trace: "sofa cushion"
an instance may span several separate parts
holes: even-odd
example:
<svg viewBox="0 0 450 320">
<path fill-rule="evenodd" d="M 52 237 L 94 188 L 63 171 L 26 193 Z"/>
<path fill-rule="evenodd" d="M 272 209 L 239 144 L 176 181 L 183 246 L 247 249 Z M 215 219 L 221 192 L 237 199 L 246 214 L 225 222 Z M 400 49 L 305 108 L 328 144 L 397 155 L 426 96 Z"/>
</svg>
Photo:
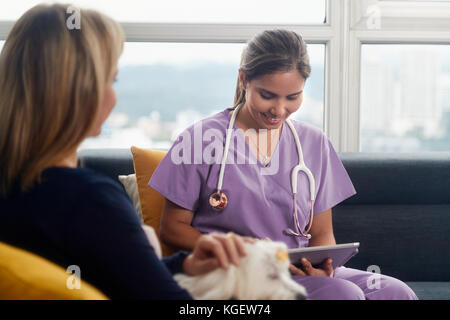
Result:
<svg viewBox="0 0 450 320">
<path fill-rule="evenodd" d="M 416 294 L 419 300 L 450 300 L 450 282 L 405 282 Z"/>
<path fill-rule="evenodd" d="M 374 204 L 378 205 L 387 204 L 392 205 L 401 204 L 421 205 L 430 204 L 450 204 L 450 198 L 448 188 L 450 177 L 450 152 L 406 153 L 355 153 L 338 153 L 358 193 L 344 202 L 350 204 Z"/>
<path fill-rule="evenodd" d="M 448 188 L 450 177 L 450 152 L 442 153 L 340 153 L 339 155 L 358 193 L 337 206 L 333 211 L 333 225 L 337 243 L 360 241 L 361 245 L 359 254 L 350 261 L 347 266 L 365 270 L 372 265 L 379 266 L 382 273 L 407 281 L 450 281 L 450 252 L 449 248 L 450 238 L 450 198 Z"/>
<path fill-rule="evenodd" d="M 78 166 L 92 169 L 118 181 L 118 175 L 128 175 L 134 173 L 134 168 L 132 155 L 130 149 L 86 149 L 78 152 Z"/>
<path fill-rule="evenodd" d="M 138 148 L 133 146 L 131 150 L 133 157 L 135 171 L 138 188 L 139 196 L 144 224 L 148 225 L 154 228 L 159 238 L 159 233 L 161 214 L 164 202 L 164 197 L 148 185 L 148 183 L 154 171 L 166 153 L 165 151 Z M 162 251 L 164 256 L 170 255 L 176 251 L 175 249 L 168 246 L 161 242 Z"/>
<path fill-rule="evenodd" d="M 143 222 L 142 211 L 139 196 L 137 183 L 136 174 L 130 174 L 128 175 L 119 175 L 118 177 L 120 182 L 121 182 L 125 189 L 128 195 L 132 201 L 133 205 L 140 220 Z"/>
<path fill-rule="evenodd" d="M 346 266 L 364 270 L 373 264 L 381 268 L 381 273 L 398 278 L 404 281 L 450 281 L 450 252 L 449 248 L 450 240 L 450 205 L 349 205 L 341 204 L 333 209 L 333 224 L 334 232 L 337 243 L 360 242 L 360 252 L 348 262 Z"/>
</svg>

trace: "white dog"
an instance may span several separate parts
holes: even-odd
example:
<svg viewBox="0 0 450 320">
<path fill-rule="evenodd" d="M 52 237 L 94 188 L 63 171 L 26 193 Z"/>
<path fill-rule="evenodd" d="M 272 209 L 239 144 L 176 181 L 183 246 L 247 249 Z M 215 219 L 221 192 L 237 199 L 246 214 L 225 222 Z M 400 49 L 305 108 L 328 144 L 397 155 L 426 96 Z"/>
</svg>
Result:
<svg viewBox="0 0 450 320">
<path fill-rule="evenodd" d="M 223 300 L 228 299 L 251 300 L 264 300 L 275 299 L 277 300 L 306 299 L 306 289 L 292 280 L 289 271 L 290 262 L 288 257 L 287 248 L 284 243 L 260 240 L 252 244 L 246 243 L 247 256 L 241 257 L 239 268 L 231 264 L 227 270 L 220 268 L 206 274 L 198 276 L 190 276 L 183 274 L 178 274 L 174 277 L 180 286 L 186 289 L 195 299 L 204 300 L 219 299 Z"/>
</svg>

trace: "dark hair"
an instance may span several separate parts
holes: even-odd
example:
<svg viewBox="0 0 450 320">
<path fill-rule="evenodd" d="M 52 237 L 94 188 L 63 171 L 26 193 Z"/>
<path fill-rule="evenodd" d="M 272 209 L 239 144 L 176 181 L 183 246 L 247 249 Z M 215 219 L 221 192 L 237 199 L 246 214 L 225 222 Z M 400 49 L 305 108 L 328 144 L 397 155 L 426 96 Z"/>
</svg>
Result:
<svg viewBox="0 0 450 320">
<path fill-rule="evenodd" d="M 307 50 L 307 46 L 300 35 L 292 31 L 282 30 L 266 30 L 259 34 L 249 41 L 241 56 L 240 69 L 245 75 L 247 81 L 250 81 L 261 76 L 277 72 L 288 72 L 296 68 L 305 80 L 309 77 L 311 70 Z M 234 100 L 234 107 L 245 102 L 245 89 L 242 85 L 238 75 L 236 90 Z"/>
</svg>

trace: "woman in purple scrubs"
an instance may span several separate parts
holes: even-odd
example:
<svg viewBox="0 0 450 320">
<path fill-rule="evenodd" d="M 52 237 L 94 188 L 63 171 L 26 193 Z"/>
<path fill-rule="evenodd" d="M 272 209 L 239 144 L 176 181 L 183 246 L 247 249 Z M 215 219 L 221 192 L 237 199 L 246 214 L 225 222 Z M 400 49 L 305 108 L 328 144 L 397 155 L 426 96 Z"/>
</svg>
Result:
<svg viewBox="0 0 450 320">
<path fill-rule="evenodd" d="M 243 53 L 239 70 L 234 106 L 204 119 L 185 130 L 177 139 L 154 173 L 148 184 L 166 198 L 161 223 L 161 239 L 170 245 L 191 250 L 197 238 L 203 233 L 232 231 L 238 234 L 262 239 L 269 238 L 275 241 L 283 241 L 291 248 L 336 244 L 332 227 L 332 208 L 356 193 L 348 175 L 328 138 L 317 128 L 302 122 L 291 120 L 294 129 L 298 134 L 305 163 L 314 177 L 315 200 L 311 202 L 309 181 L 303 172 L 298 174 L 297 194 L 294 200 L 291 184 L 291 171 L 298 163 L 299 157 L 294 136 L 286 121 L 302 104 L 304 84 L 311 71 L 305 42 L 296 33 L 283 30 L 262 32 L 250 41 Z M 416 295 L 406 284 L 392 277 L 381 275 L 374 280 L 373 273 L 342 267 L 333 270 L 330 259 L 326 259 L 319 268 L 313 268 L 307 260 L 301 269 L 291 266 L 294 279 L 306 288 L 309 299 L 417 299 Z M 233 111 L 240 105 L 231 132 L 231 137 L 222 181 L 217 201 L 210 196 L 218 192 L 218 184 L 227 131 Z M 311 238 L 293 235 L 288 229 L 309 233 Z M 295 218 L 295 209 L 298 215 L 299 227 Z M 218 205 L 219 210 L 211 205 Z"/>
</svg>

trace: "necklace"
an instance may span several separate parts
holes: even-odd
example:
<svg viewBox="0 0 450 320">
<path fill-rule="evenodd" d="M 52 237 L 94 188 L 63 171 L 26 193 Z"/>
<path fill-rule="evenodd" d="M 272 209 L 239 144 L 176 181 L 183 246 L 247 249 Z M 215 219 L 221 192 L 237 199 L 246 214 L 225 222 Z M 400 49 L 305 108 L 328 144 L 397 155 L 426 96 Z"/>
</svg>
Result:
<svg viewBox="0 0 450 320">
<path fill-rule="evenodd" d="M 257 156 L 255 157 L 259 158 L 260 161 L 263 166 L 266 167 L 269 163 L 271 159 L 267 154 L 262 154 L 259 149 L 258 144 L 255 144 L 252 140 L 252 138 L 254 135 L 252 135 L 248 137 L 248 142 L 253 145 L 256 149 Z M 273 152 L 272 134 L 271 135 L 271 156 Z M 255 137 L 259 140 L 259 135 L 256 135 L 255 133 Z M 228 115 L 231 116 L 232 111 L 230 111 Z M 240 113 L 239 111 L 238 116 Z M 278 130 L 275 131 L 278 132 Z M 267 142 L 267 137 L 266 140 Z"/>
<path fill-rule="evenodd" d="M 255 144 L 253 141 L 252 137 L 258 138 L 255 140 L 259 140 L 259 134 L 258 136 L 254 135 L 252 135 L 248 137 L 248 141 L 255 147 L 257 152 L 257 156 L 262 164 L 262 165 L 266 167 L 269 163 L 271 159 L 271 156 L 269 156 L 266 154 L 262 154 L 259 147 L 259 144 Z M 270 154 L 272 155 L 273 147 L 272 138 L 271 140 L 271 150 Z"/>
</svg>

